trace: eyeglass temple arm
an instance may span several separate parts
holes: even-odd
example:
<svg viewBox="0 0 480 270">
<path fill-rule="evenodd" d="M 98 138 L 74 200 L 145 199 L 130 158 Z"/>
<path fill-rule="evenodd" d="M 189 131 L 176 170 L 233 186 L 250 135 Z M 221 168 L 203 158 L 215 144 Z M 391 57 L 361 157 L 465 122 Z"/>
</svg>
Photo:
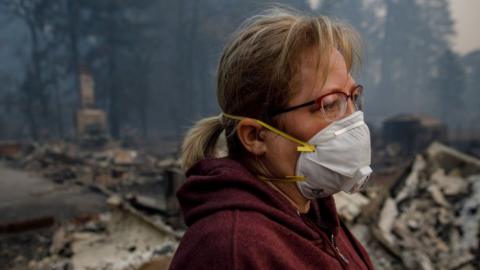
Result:
<svg viewBox="0 0 480 270">
<path fill-rule="evenodd" d="M 271 117 L 276 116 L 280 114 L 284 113 L 304 107 L 312 105 L 315 103 L 315 100 L 314 100 L 301 104 L 291 107 L 290 107 L 283 109 L 272 111 L 274 112 L 270 115 Z"/>
</svg>

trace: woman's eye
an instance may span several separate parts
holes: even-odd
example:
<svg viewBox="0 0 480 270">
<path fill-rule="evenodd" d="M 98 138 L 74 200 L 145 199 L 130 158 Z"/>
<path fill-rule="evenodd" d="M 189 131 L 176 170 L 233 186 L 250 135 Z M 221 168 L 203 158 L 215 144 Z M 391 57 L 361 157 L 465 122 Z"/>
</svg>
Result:
<svg viewBox="0 0 480 270">
<path fill-rule="evenodd" d="M 333 99 L 329 101 L 324 101 L 322 105 L 323 109 L 323 110 L 328 111 L 332 111 L 337 109 L 338 107 L 338 99 L 333 100 Z"/>
</svg>

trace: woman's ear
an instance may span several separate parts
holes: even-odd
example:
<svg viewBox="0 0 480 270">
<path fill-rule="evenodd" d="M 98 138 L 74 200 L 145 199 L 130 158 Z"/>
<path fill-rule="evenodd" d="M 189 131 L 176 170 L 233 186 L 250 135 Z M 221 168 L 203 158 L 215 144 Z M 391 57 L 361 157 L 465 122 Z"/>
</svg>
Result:
<svg viewBox="0 0 480 270">
<path fill-rule="evenodd" d="M 263 155 L 266 151 L 266 145 L 264 139 L 263 133 L 264 129 L 261 125 L 254 120 L 249 118 L 245 118 L 240 121 L 237 125 L 236 130 L 237 135 L 239 139 L 247 151 L 255 155 Z"/>
</svg>

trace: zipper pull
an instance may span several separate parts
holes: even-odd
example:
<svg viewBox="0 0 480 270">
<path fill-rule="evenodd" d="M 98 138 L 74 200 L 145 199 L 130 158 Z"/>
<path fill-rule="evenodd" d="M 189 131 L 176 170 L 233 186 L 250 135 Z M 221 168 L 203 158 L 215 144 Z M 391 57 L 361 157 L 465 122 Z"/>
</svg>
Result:
<svg viewBox="0 0 480 270">
<path fill-rule="evenodd" d="M 335 237 L 333 233 L 331 235 L 331 240 L 332 244 L 340 258 L 347 264 L 349 263 L 349 261 L 340 251 L 337 245 L 336 246 Z"/>
</svg>

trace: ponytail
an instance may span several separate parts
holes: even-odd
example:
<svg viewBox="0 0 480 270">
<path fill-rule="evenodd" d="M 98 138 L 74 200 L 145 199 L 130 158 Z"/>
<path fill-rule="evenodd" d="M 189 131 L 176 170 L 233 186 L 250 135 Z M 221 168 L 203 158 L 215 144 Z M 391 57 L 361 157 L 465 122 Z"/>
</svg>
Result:
<svg viewBox="0 0 480 270">
<path fill-rule="evenodd" d="M 216 146 L 218 139 L 224 128 L 221 120 L 221 116 L 213 116 L 215 117 L 210 117 L 199 120 L 187 133 L 183 141 L 180 160 L 181 160 L 181 166 L 183 170 L 187 170 L 197 162 L 203 159 L 216 156 Z"/>
</svg>

